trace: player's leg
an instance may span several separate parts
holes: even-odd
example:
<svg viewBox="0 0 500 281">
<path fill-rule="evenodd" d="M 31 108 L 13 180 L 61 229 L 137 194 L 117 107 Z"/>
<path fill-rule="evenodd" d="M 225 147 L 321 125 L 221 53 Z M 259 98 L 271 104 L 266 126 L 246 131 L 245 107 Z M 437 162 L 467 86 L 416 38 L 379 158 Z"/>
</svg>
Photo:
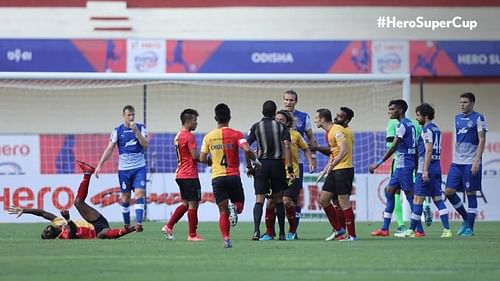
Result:
<svg viewBox="0 0 500 281">
<path fill-rule="evenodd" d="M 164 235 L 167 240 L 175 240 L 174 234 L 173 232 L 175 224 L 181 219 L 188 210 L 188 201 L 187 201 L 184 189 L 185 186 L 188 186 L 187 180 L 183 179 L 176 179 L 176 183 L 178 184 L 182 200 L 180 204 L 176 208 L 167 222 L 162 228 Z"/>
<path fill-rule="evenodd" d="M 338 237 L 337 240 L 352 241 L 357 239 L 355 224 L 355 218 L 353 210 L 350 203 L 350 195 L 352 191 L 352 183 L 354 179 L 354 171 L 353 167 L 348 169 L 341 169 L 333 172 L 337 173 L 335 178 L 336 182 L 337 197 L 340 207 L 342 210 L 348 235 L 342 238 Z"/>
<path fill-rule="evenodd" d="M 232 248 L 232 242 L 230 238 L 230 230 L 229 211 L 228 207 L 229 199 L 229 190 L 234 187 L 227 181 L 227 177 L 220 177 L 213 179 L 212 183 L 214 195 L 219 211 L 219 229 L 222 237 L 224 241 L 224 248 Z"/>
<path fill-rule="evenodd" d="M 273 200 L 272 197 L 268 197 L 267 199 L 264 217 L 266 229 L 265 233 L 261 236 L 259 240 L 262 241 L 268 241 L 274 239 L 275 235 L 275 230 L 276 212 L 275 205 Z"/>
<path fill-rule="evenodd" d="M 463 189 L 463 165 L 452 164 L 449 170 L 446 184 L 445 193 L 446 198 L 447 198 L 459 214 L 462 216 L 463 220 L 462 226 L 458 229 L 457 234 L 459 235 L 463 233 L 467 227 L 468 215 L 467 211 L 466 211 L 461 199 L 456 193 L 457 190 Z"/>
<path fill-rule="evenodd" d="M 404 192 L 413 216 L 415 210 L 414 201 L 414 179 L 413 170 L 407 169 L 403 169 L 400 174 L 401 188 Z M 422 219 L 416 220 L 416 225 L 415 229 L 417 237 L 425 236 L 425 234 L 421 220 Z M 423 208 L 423 201 L 424 197 L 418 200 L 418 207 L 417 213 L 420 213 L 420 217 L 422 216 Z M 425 191 L 421 192 L 425 195 L 427 190 L 424 186 Z"/>
<path fill-rule="evenodd" d="M 335 208 L 332 203 L 332 199 L 335 195 L 335 184 L 333 171 L 327 174 L 320 196 L 320 203 L 327 217 L 329 222 L 332 227 L 332 235 L 326 238 L 327 241 L 333 240 L 340 235 L 345 234 L 345 230 L 341 226 L 338 216 L 337 217 Z"/>
<path fill-rule="evenodd" d="M 94 167 L 82 161 L 77 160 L 77 164 L 82 170 L 84 174 L 81 182 L 78 189 L 77 194 L 74 201 L 74 205 L 82 217 L 84 219 L 89 222 L 95 221 L 101 216 L 99 212 L 85 203 L 86 198 L 88 194 L 89 184 L 90 186 L 91 175 L 94 173 L 95 169 Z"/>
<path fill-rule="evenodd" d="M 395 196 L 394 203 L 394 210 L 393 215 L 398 225 L 398 227 L 396 231 L 396 233 L 405 233 L 406 229 L 404 222 L 403 215 L 403 211 L 400 194 L 399 190 L 395 193 L 394 198 Z"/>
<path fill-rule="evenodd" d="M 301 191 L 303 191 L 303 181 L 304 167 L 303 163 L 299 163 L 299 170 L 298 187 L 299 189 L 297 198 L 299 196 Z M 295 226 L 297 229 L 300 222 L 301 212 L 302 206 L 300 205 L 298 200 L 295 201 L 297 202 L 295 205 Z"/>
<path fill-rule="evenodd" d="M 141 167 L 136 170 L 134 174 L 133 182 L 133 186 L 135 194 L 135 203 L 134 207 L 135 211 L 136 229 L 137 232 L 143 232 L 142 222 L 144 217 L 144 212 L 146 201 L 145 203 L 146 183 L 146 167 Z"/>
<path fill-rule="evenodd" d="M 201 187 L 199 179 L 191 179 L 187 180 L 187 184 L 186 188 L 182 188 L 186 191 L 183 198 L 187 199 L 188 203 L 188 241 L 203 241 L 203 238 L 197 234 L 198 218 L 197 213 L 199 202 L 201 199 Z"/>
<path fill-rule="evenodd" d="M 279 228 L 279 240 L 286 240 L 285 229 L 285 211 L 283 201 L 283 190 L 287 189 L 288 185 L 286 177 L 284 162 L 280 161 L 272 161 L 272 171 L 270 179 L 272 194 L 273 202 L 275 206 L 275 210 Z"/>
<path fill-rule="evenodd" d="M 242 185 L 240 176 L 228 176 L 227 180 L 230 182 L 229 184 L 234 187 L 229 190 L 229 194 L 230 202 L 228 203 L 228 207 L 230 215 L 229 217 L 232 228 L 236 226 L 238 221 L 238 215 L 242 213 L 244 208 L 244 199 L 245 199 Z"/>
<path fill-rule="evenodd" d="M 473 165 L 465 165 L 465 182 L 470 184 L 465 186 L 465 189 L 467 197 L 468 206 L 467 213 L 468 211 L 467 229 L 463 232 L 461 236 L 465 236 L 469 237 L 474 235 L 474 226 L 476 217 L 478 212 L 477 191 L 481 190 L 482 170 L 481 165 L 477 174 L 473 176 L 471 169 Z"/>
<path fill-rule="evenodd" d="M 130 206 L 131 190 L 133 189 L 132 184 L 131 177 L 131 173 L 128 169 L 124 171 L 118 171 L 118 175 L 120 187 L 121 194 L 120 201 L 123 220 L 125 228 L 130 228 Z"/>
<path fill-rule="evenodd" d="M 389 228 L 390 224 L 393 214 L 395 203 L 395 195 L 396 191 L 401 189 L 400 184 L 400 180 L 398 176 L 400 169 L 396 169 L 391 175 L 388 185 L 385 190 L 386 205 L 383 216 L 383 223 L 380 229 L 371 232 L 370 235 L 373 236 L 389 236 Z"/>
<path fill-rule="evenodd" d="M 269 182 L 269 173 L 270 175 L 269 166 L 269 160 L 261 160 L 262 167 L 255 172 L 254 181 L 255 196 L 256 196 L 255 204 L 253 209 L 254 229 L 252 240 L 260 240 L 260 223 L 262 218 L 264 202 L 265 200 L 265 194 L 270 193 Z"/>
<path fill-rule="evenodd" d="M 289 230 L 286 239 L 289 240 L 296 240 L 296 235 L 297 229 L 296 210 L 295 208 L 297 203 L 300 190 L 300 179 L 294 179 L 290 187 L 283 192 L 283 201 L 285 208 L 285 214 L 289 223 Z"/>
</svg>

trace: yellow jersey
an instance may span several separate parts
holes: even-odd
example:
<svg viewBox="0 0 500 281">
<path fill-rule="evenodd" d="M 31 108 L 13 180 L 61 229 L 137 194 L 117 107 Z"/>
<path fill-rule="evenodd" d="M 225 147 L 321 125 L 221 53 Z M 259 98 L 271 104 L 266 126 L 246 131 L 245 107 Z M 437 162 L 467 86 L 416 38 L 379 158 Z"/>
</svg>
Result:
<svg viewBox="0 0 500 281">
<path fill-rule="evenodd" d="M 336 158 L 340 152 L 340 148 L 339 144 L 345 141 L 347 147 L 347 153 L 345 156 L 333 169 L 334 170 L 349 168 L 353 168 L 353 152 L 354 136 L 352 130 L 349 128 L 345 128 L 342 126 L 337 124 L 333 124 L 327 134 L 327 142 L 330 148 L 331 153 L 331 157 Z"/>
</svg>

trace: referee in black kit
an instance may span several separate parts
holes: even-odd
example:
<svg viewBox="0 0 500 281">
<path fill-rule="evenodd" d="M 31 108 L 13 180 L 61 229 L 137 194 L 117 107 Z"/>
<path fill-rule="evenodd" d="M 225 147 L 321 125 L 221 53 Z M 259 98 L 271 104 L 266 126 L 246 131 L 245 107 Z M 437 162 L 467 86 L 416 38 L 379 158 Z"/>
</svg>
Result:
<svg viewBox="0 0 500 281">
<path fill-rule="evenodd" d="M 272 194 L 269 208 L 276 207 L 276 213 L 280 230 L 279 236 L 280 240 L 285 240 L 285 234 L 284 230 L 285 216 L 284 207 L 282 199 L 282 192 L 287 186 L 285 166 L 285 158 L 286 160 L 288 172 L 293 174 L 293 168 L 290 161 L 291 157 L 289 128 L 274 120 L 277 108 L 275 102 L 269 100 L 264 102 L 262 110 L 263 118 L 258 122 L 252 125 L 247 137 L 247 140 L 250 145 L 257 140 L 257 156 L 262 165 L 261 169 L 256 169 L 254 177 L 254 184 L 256 199 L 255 205 L 253 210 L 254 222 L 254 232 L 252 240 L 259 240 L 260 236 L 260 224 L 263 212 L 263 205 L 267 194 Z M 250 171 L 253 168 L 248 167 Z"/>
</svg>

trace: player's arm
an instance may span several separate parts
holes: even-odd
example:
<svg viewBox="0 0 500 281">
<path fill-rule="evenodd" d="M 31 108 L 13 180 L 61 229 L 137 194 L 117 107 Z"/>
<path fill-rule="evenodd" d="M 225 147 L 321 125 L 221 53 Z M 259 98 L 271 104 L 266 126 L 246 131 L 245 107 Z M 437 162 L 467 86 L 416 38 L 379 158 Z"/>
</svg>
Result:
<svg viewBox="0 0 500 281">
<path fill-rule="evenodd" d="M 98 179 L 100 172 L 100 171 L 104 162 L 108 160 L 110 157 L 116 145 L 116 142 L 109 142 L 100 159 L 96 167 L 95 174 Z"/>
<path fill-rule="evenodd" d="M 307 137 L 309 147 L 318 147 L 318 145 L 314 137 L 313 131 L 312 130 L 309 124 L 309 128 L 305 130 L 305 133 Z M 316 153 L 313 153 L 311 152 L 312 157 L 312 161 L 310 162 L 309 161 L 307 162 L 311 164 L 312 162 L 315 168 L 317 164 L 316 161 Z M 308 121 L 310 125 L 310 120 L 308 117 Z"/>
<path fill-rule="evenodd" d="M 308 162 L 309 166 L 309 173 L 313 173 L 316 168 L 317 162 L 316 164 L 315 158 L 311 152 L 308 146 L 302 137 L 300 137 L 298 143 L 298 145 L 302 150 Z"/>
<path fill-rule="evenodd" d="M 246 161 L 247 173 L 248 176 L 253 176 L 256 169 L 260 169 L 262 165 L 260 161 L 257 159 L 257 155 L 255 153 L 251 148 L 246 139 L 242 137 L 238 142 L 239 147 L 244 151 L 245 161 Z"/>
<path fill-rule="evenodd" d="M 147 148 L 149 144 L 149 142 L 147 136 L 147 132 L 145 127 L 142 127 L 140 131 L 135 122 L 131 122 L 130 124 L 130 128 L 134 131 L 135 136 L 138 140 L 140 144 L 143 148 Z"/>
<path fill-rule="evenodd" d="M 339 163 L 345 158 L 348 153 L 348 147 L 347 142 L 344 138 L 343 140 L 337 141 L 337 143 L 339 147 L 339 153 L 331 162 L 329 168 L 329 170 L 331 170 Z"/>
<path fill-rule="evenodd" d="M 433 144 L 432 142 L 426 142 L 425 145 L 425 150 L 423 167 L 422 178 L 424 182 L 428 182 L 429 180 L 428 171 L 431 161 L 432 156 Z"/>
<path fill-rule="evenodd" d="M 8 213 L 17 215 L 17 218 L 24 214 L 30 214 L 41 217 L 47 220 L 51 221 L 58 217 L 55 215 L 42 209 L 30 208 L 24 208 L 13 206 L 12 206 L 8 209 Z"/>
<path fill-rule="evenodd" d="M 318 151 L 323 154 L 327 156 L 329 156 L 331 153 L 330 148 L 328 147 L 315 146 L 311 146 L 310 149 L 313 154 L 314 152 Z"/>
<path fill-rule="evenodd" d="M 482 156 L 484 151 L 486 139 L 486 132 L 487 131 L 483 130 L 479 132 L 478 133 L 478 137 L 479 141 L 477 149 L 476 157 L 475 157 L 471 170 L 472 174 L 475 175 L 479 172 L 479 167 L 481 163 Z"/>
<path fill-rule="evenodd" d="M 208 154 L 209 152 L 209 143 L 208 145 L 209 140 L 207 136 L 206 135 L 203 139 L 201 148 L 198 160 L 198 162 L 208 164 L 206 165 L 210 166 L 212 165 L 212 161 Z"/>
<path fill-rule="evenodd" d="M 398 145 L 401 143 L 402 139 L 398 137 L 394 138 L 394 139 L 392 144 L 388 151 L 384 154 L 383 158 L 374 164 L 370 165 L 369 170 L 370 173 L 372 173 L 381 165 L 388 159 L 393 155 L 396 150 Z"/>
<path fill-rule="evenodd" d="M 290 176 L 291 180 L 292 179 L 296 178 L 296 175 L 294 174 L 292 162 L 292 157 L 290 140 L 286 139 L 284 140 L 283 140 L 285 156 L 285 162 L 287 166 L 286 167 L 287 171 Z"/>
</svg>

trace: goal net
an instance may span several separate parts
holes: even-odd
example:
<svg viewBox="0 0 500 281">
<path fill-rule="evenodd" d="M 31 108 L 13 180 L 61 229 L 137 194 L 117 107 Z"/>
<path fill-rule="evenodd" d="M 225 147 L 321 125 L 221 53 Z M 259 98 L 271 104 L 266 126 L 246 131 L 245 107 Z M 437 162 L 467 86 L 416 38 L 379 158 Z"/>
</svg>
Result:
<svg viewBox="0 0 500 281">
<path fill-rule="evenodd" d="M 74 159 L 84 159 L 91 163 L 97 163 L 107 143 L 112 129 L 122 122 L 122 107 L 130 103 L 136 110 L 136 121 L 146 124 L 150 137 L 150 145 L 147 151 L 148 166 L 155 172 L 175 172 L 176 160 L 173 139 L 180 126 L 179 114 L 184 108 L 193 108 L 199 112 L 198 127 L 195 133 L 200 144 L 204 134 L 215 127 L 213 108 L 220 102 L 228 104 L 232 111 L 231 127 L 246 133 L 254 122 L 260 120 L 263 101 L 274 100 L 280 109 L 283 103 L 283 93 L 291 88 L 299 94 L 297 109 L 307 112 L 312 118 L 318 108 L 329 108 L 334 116 L 341 106 L 348 106 L 354 110 L 355 116 L 351 123 L 355 136 L 355 151 L 354 158 L 356 173 L 366 173 L 369 164 L 380 158 L 386 150 L 385 143 L 385 130 L 387 122 L 387 105 L 390 100 L 409 96 L 405 84 L 406 76 L 384 75 L 270 75 L 199 75 L 195 74 L 136 76 L 125 74 L 81 74 L 65 75 L 36 73 L 32 74 L 0 76 L 0 111 L 3 117 L 0 123 L 0 139 L 30 134 L 39 138 L 40 156 L 40 174 L 64 174 L 77 173 Z M 116 152 L 103 168 L 103 173 L 116 173 L 117 157 Z M 321 145 L 326 145 L 323 130 L 312 128 L 316 138 Z M 318 167 L 326 165 L 326 157 L 318 156 Z"/>
</svg>

